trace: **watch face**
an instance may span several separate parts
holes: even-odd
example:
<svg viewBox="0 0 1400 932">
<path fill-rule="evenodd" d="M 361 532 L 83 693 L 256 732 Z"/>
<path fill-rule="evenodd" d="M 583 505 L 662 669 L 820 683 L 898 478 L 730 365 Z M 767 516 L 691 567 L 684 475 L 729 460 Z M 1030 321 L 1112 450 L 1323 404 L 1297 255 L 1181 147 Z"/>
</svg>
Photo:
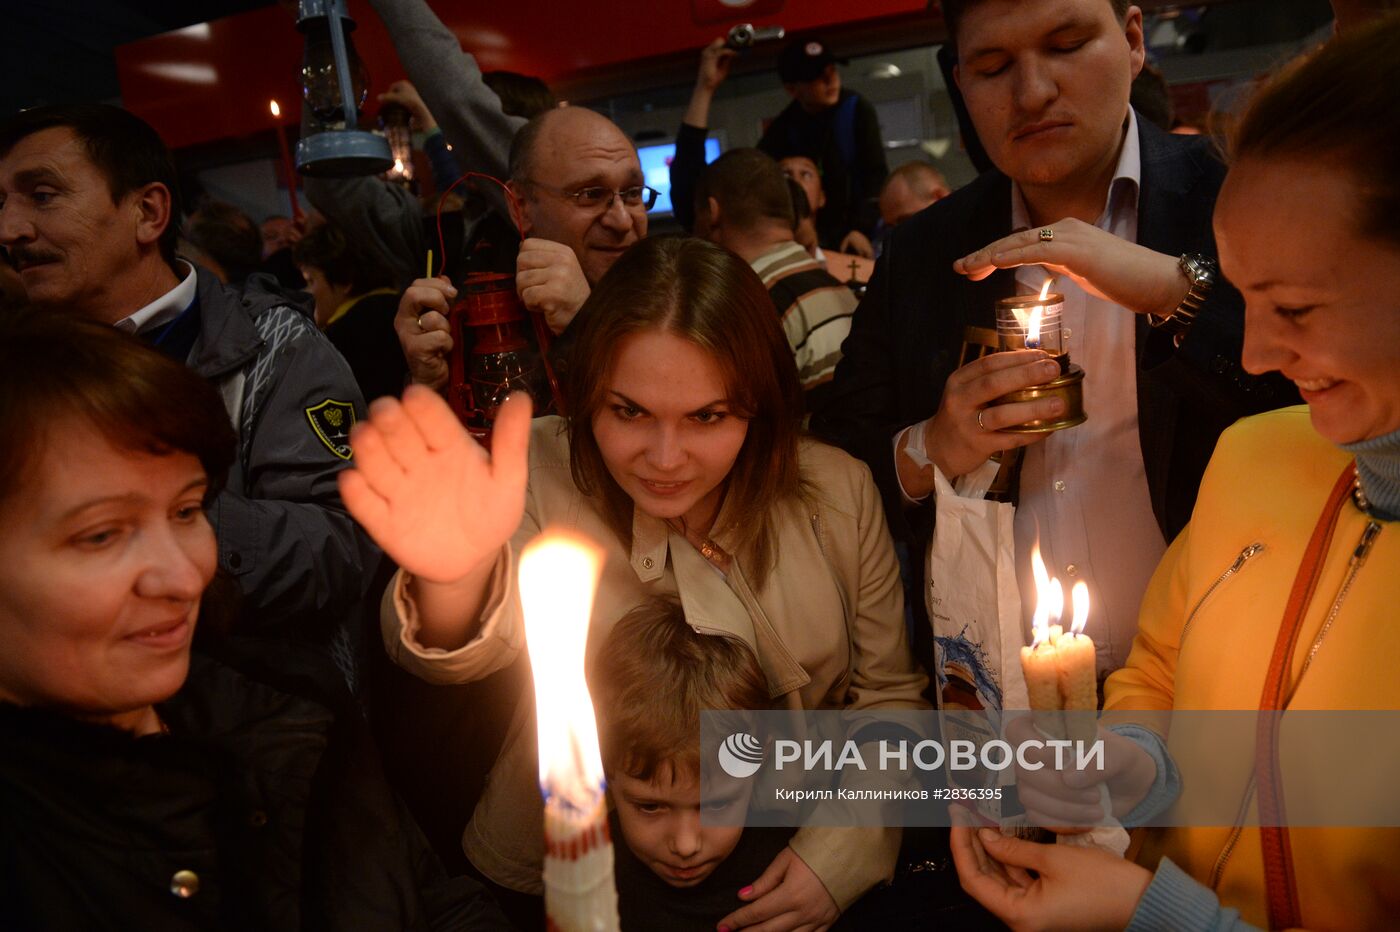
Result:
<svg viewBox="0 0 1400 932">
<path fill-rule="evenodd" d="M 1191 280 L 1193 285 L 1204 284 L 1208 285 L 1213 282 L 1215 275 L 1215 265 L 1213 261 L 1204 256 L 1196 254 L 1189 254 L 1182 257 L 1182 266 L 1183 270 Z"/>
</svg>

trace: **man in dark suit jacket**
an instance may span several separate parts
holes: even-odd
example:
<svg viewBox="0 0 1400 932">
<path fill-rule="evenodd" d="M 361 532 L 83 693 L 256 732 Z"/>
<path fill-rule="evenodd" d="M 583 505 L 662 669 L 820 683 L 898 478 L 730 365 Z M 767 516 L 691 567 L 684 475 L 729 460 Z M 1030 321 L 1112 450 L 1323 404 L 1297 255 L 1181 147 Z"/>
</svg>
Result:
<svg viewBox="0 0 1400 932">
<path fill-rule="evenodd" d="M 1047 381 L 1044 357 L 1033 351 L 996 354 L 959 367 L 965 327 L 993 328 L 995 300 L 1016 292 L 1015 267 L 1036 263 L 1082 290 L 1092 316 L 1133 312 L 1116 351 L 1135 359 L 1137 431 L 1152 513 L 1166 542 L 1189 520 L 1200 478 L 1220 432 L 1238 417 L 1295 401 L 1287 383 L 1250 376 L 1240 366 L 1244 308 L 1238 292 L 1225 281 L 1197 282 L 1179 257 L 1216 255 L 1210 215 L 1225 170 L 1200 138 L 1174 137 L 1129 117 L 1128 89 L 1143 60 L 1142 13 L 1121 0 L 966 0 L 942 5 L 960 56 L 958 80 L 981 139 L 997 168 L 894 230 L 854 319 L 832 386 L 832 397 L 812 428 L 866 461 L 874 471 L 896 539 L 908 545 L 918 580 L 933 526 L 933 466 L 951 480 L 971 472 L 997 451 L 1038 442 L 1044 436 L 1006 433 L 1001 428 L 1056 414 L 1050 401 L 996 408 L 991 402 L 1010 391 Z M 1128 130 L 1135 129 L 1141 174 L 1136 186 L 1135 242 L 1115 235 L 1109 222 Z M 916 650 L 927 663 L 932 653 L 921 585 L 912 592 Z M 1030 229 L 1013 231 L 1013 203 Z"/>
</svg>

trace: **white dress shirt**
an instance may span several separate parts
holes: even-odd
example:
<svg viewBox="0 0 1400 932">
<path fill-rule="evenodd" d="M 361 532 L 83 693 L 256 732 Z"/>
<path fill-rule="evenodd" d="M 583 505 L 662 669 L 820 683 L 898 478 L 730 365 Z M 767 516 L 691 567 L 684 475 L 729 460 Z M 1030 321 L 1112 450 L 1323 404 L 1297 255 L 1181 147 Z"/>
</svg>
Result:
<svg viewBox="0 0 1400 932">
<path fill-rule="evenodd" d="M 114 324 L 118 329 L 131 334 L 144 333 L 171 322 L 190 306 L 197 294 L 195 267 L 191 263 L 177 259 L 177 263 L 187 270 L 178 286 Z"/>
<path fill-rule="evenodd" d="M 1135 635 L 1140 603 L 1154 569 L 1165 551 L 1165 541 L 1153 512 L 1139 437 L 1137 404 L 1136 313 L 1089 294 L 1067 278 L 1058 278 L 1052 288 L 1066 297 L 1062 324 L 1069 332 L 1070 359 L 1085 370 L 1084 405 L 1089 419 L 1082 425 L 1050 434 L 1044 441 L 1025 448 L 1014 531 L 1023 613 L 1023 631 L 1028 638 L 1036 599 L 1029 556 L 1037 538 L 1051 576 L 1058 576 L 1066 591 L 1066 629 L 1070 623 L 1069 589 L 1078 580 L 1088 584 L 1092 605 L 1086 632 L 1095 640 L 1101 676 L 1123 666 Z M 1136 242 L 1141 165 L 1136 116 L 1130 113 L 1125 139 L 1105 206 L 1095 225 L 1119 238 Z M 1040 266 L 1025 266 L 1016 270 L 1017 291 L 1038 293 L 1048 273 Z M 1018 185 L 1012 185 L 1012 226 L 1019 231 L 1032 225 Z"/>
<path fill-rule="evenodd" d="M 1090 588 L 1091 608 L 1086 631 L 1095 641 L 1100 677 L 1124 665 L 1136 632 L 1141 599 L 1166 545 L 1152 509 L 1139 437 L 1137 412 L 1136 313 L 1087 293 L 1068 278 L 1060 278 L 1051 287 L 1066 298 L 1062 319 L 1071 360 L 1085 370 L 1084 405 L 1089 420 L 1079 426 L 1056 432 L 1025 449 L 1014 529 L 1018 581 L 1022 600 L 1023 636 L 1028 645 L 1036 599 L 1030 553 L 1038 541 L 1050 575 L 1060 578 L 1066 599 L 1065 628 L 1071 622 L 1070 588 L 1081 579 Z M 1124 142 L 1105 206 L 1095 225 L 1120 238 L 1136 242 L 1142 165 L 1136 115 L 1130 110 Z M 1023 266 L 1015 274 L 1019 292 L 1038 294 L 1048 274 L 1042 266 Z M 1029 214 L 1018 185 L 1012 184 L 1012 231 L 1030 228 Z M 897 433 L 892 444 L 896 457 L 906 433 L 919 425 Z M 922 501 L 911 498 L 900 486 L 907 504 Z M 911 444 L 911 454 L 918 462 L 917 444 Z"/>
</svg>

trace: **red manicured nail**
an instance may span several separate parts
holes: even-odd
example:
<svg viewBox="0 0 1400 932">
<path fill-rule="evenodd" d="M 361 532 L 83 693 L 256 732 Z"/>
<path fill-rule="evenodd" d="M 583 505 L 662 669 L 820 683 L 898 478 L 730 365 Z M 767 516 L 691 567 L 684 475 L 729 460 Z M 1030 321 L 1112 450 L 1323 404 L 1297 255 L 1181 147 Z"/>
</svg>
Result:
<svg viewBox="0 0 1400 932">
<path fill-rule="evenodd" d="M 743 888 L 739 891 L 739 896 L 742 897 L 749 895 L 753 891 L 754 887 L 750 885 Z"/>
</svg>

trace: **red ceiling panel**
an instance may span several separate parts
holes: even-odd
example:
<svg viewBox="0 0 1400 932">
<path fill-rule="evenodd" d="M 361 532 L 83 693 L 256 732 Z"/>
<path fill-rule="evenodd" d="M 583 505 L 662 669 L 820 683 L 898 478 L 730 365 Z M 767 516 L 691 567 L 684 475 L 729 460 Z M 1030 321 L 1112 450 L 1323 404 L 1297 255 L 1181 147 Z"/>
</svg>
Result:
<svg viewBox="0 0 1400 932">
<path fill-rule="evenodd" d="M 481 3 L 477 0 L 435 0 L 431 6 L 485 69 L 508 69 L 556 81 L 578 75 L 621 70 L 629 63 L 697 50 L 732 23 L 781 24 L 791 32 L 923 14 L 930 4 L 924 0 L 731 0 L 591 0 L 584 2 Z M 282 101 L 285 121 L 295 123 L 300 92 L 297 80 L 302 44 L 292 16 L 282 6 L 273 6 L 127 44 L 117 49 L 117 65 L 124 105 L 152 123 L 173 148 L 251 134 L 269 128 L 268 99 Z M 351 13 L 360 25 L 353 38 L 370 71 L 373 92 L 404 75 L 386 31 L 365 0 L 350 0 Z"/>
</svg>

